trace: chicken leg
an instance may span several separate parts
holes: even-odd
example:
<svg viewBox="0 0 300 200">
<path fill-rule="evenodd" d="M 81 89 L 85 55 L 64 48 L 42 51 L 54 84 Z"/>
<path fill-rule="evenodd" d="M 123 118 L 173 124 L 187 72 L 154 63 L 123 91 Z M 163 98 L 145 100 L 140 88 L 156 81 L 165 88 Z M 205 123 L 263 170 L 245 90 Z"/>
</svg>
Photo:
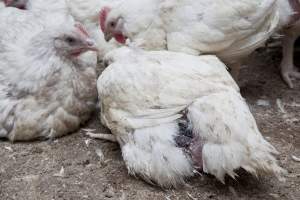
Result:
<svg viewBox="0 0 300 200">
<path fill-rule="evenodd" d="M 294 86 L 292 82 L 292 78 L 296 78 L 300 79 L 300 73 L 295 69 L 293 58 L 294 44 L 296 40 L 300 34 L 300 23 L 299 21 L 296 25 L 291 28 L 286 30 L 284 36 L 282 43 L 283 48 L 282 51 L 283 56 L 280 67 L 281 69 L 281 73 L 283 80 L 287 83 L 290 88 L 293 88 Z"/>
<path fill-rule="evenodd" d="M 117 141 L 116 137 L 112 134 L 95 133 L 90 132 L 93 130 L 83 130 L 87 132 L 85 134 L 90 137 L 96 139 L 104 140 L 112 142 L 117 142 Z"/>
</svg>

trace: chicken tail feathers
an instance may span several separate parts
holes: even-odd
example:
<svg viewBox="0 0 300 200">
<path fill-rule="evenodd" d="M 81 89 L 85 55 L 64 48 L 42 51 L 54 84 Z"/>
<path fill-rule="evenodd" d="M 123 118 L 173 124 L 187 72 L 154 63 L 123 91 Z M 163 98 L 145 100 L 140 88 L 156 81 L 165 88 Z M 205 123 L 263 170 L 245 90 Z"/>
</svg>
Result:
<svg viewBox="0 0 300 200">
<path fill-rule="evenodd" d="M 224 178 L 226 174 L 233 178 L 237 177 L 235 170 L 242 168 L 256 176 L 263 173 L 269 173 L 273 174 L 280 180 L 284 180 L 282 175 L 286 172 L 280 167 L 274 155 L 278 153 L 274 147 L 263 138 L 257 127 L 255 120 L 243 98 L 237 92 L 231 91 L 224 91 L 197 100 L 189 107 L 187 116 L 193 127 L 194 138 L 198 137 L 202 145 L 202 151 L 203 171 L 213 175 L 224 184 Z"/>
</svg>

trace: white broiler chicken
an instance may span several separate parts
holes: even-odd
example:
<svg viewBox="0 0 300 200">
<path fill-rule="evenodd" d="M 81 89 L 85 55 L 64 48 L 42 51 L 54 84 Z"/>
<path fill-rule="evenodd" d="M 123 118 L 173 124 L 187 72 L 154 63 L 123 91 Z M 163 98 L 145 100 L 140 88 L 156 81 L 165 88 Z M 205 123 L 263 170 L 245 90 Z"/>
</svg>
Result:
<svg viewBox="0 0 300 200">
<path fill-rule="evenodd" d="M 241 168 L 255 175 L 265 172 L 274 174 L 279 177 L 284 170 L 278 166 L 276 159 L 271 155 L 277 153 L 274 147 L 263 138 L 245 101 L 241 96 L 237 85 L 226 70 L 226 66 L 214 56 L 195 56 L 166 51 L 143 51 L 125 47 L 112 51 L 105 58 L 105 62 L 109 65 L 100 76 L 97 83 L 101 109 L 101 122 L 110 129 L 113 135 L 101 134 L 88 134 L 93 137 L 115 140 L 120 144 L 124 160 L 130 174 L 138 175 L 147 181 L 165 187 L 177 186 L 181 184 L 197 170 L 211 174 L 224 183 L 224 178 L 226 174 L 232 177 L 236 177 L 235 170 Z"/>
<path fill-rule="evenodd" d="M 195 55 L 204 54 L 215 54 L 225 62 L 232 68 L 234 77 L 237 77 L 241 60 L 257 48 L 264 44 L 265 42 L 275 30 L 279 21 L 279 16 L 276 5 L 276 0 L 196 0 L 126 0 L 114 7 L 107 7 L 103 8 L 100 15 L 101 27 L 108 41 L 113 37 L 121 43 L 125 43 L 127 37 L 138 46 L 149 50 L 166 49 Z"/>
<path fill-rule="evenodd" d="M 280 16 L 280 23 L 279 28 L 282 29 L 283 39 L 282 38 L 283 54 L 283 58 L 281 64 L 281 73 L 284 80 L 290 88 L 294 88 L 291 78 L 300 78 L 300 73 L 296 69 L 294 65 L 293 56 L 294 44 L 296 40 L 300 35 L 300 0 L 278 0 L 278 4 Z"/>
<path fill-rule="evenodd" d="M 58 15 L 53 17 L 57 19 L 57 24 L 49 24 L 33 13 L 12 8 L 7 8 L 0 11 L 0 47 L 0 138 L 7 138 L 12 141 L 18 141 L 29 140 L 39 138 L 52 138 L 59 137 L 74 131 L 89 118 L 91 113 L 94 109 L 97 98 L 95 66 L 90 66 L 84 65 L 78 60 L 78 56 L 82 53 L 91 50 L 96 50 L 93 42 L 81 24 L 77 23 L 71 18 L 67 16 Z"/>
</svg>

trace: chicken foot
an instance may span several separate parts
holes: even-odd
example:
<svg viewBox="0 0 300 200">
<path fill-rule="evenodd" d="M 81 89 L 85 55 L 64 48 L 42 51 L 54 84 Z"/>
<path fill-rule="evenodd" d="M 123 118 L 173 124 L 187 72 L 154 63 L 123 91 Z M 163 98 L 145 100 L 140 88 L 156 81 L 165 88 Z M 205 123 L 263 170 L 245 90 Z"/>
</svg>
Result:
<svg viewBox="0 0 300 200">
<path fill-rule="evenodd" d="M 90 137 L 96 139 L 104 140 L 112 142 L 117 142 L 117 141 L 116 137 L 112 134 L 95 133 L 93 133 L 89 130 L 87 130 L 85 134 Z"/>
</svg>

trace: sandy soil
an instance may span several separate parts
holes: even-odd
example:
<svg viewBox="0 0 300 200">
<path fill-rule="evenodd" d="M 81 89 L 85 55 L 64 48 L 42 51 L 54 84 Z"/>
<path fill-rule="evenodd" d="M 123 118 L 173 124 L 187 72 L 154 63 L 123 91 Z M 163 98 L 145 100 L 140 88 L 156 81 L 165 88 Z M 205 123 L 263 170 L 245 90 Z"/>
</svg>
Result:
<svg viewBox="0 0 300 200">
<path fill-rule="evenodd" d="M 271 51 L 259 50 L 251 56 L 249 64 L 243 68 L 240 79 L 241 90 L 243 95 L 247 100 L 264 135 L 281 153 L 278 157 L 282 166 L 288 170 L 287 182 L 279 182 L 273 177 L 267 176 L 256 178 L 244 173 L 240 173 L 240 177 L 236 180 L 227 180 L 225 186 L 211 176 L 203 175 L 189 180 L 187 185 L 181 188 L 170 190 L 164 190 L 148 184 L 137 178 L 128 175 L 117 144 L 96 140 L 91 140 L 84 135 L 82 130 L 76 133 L 54 141 L 49 141 L 11 144 L 5 141 L 0 141 L 0 200 L 12 199 L 21 200 L 25 199 L 36 200 L 52 199 L 59 200 L 95 199 L 160 199 L 165 200 L 188 199 L 193 200 L 218 199 L 222 200 L 233 199 L 258 199 L 262 200 L 279 199 L 296 200 L 300 199 L 300 163 L 293 160 L 292 155 L 300 157 L 300 80 L 296 81 L 296 86 L 294 90 L 290 90 L 280 79 L 278 67 L 281 52 L 277 49 Z M 107 131 L 100 124 L 96 116 L 83 128 L 94 128 L 101 132 Z"/>
</svg>

